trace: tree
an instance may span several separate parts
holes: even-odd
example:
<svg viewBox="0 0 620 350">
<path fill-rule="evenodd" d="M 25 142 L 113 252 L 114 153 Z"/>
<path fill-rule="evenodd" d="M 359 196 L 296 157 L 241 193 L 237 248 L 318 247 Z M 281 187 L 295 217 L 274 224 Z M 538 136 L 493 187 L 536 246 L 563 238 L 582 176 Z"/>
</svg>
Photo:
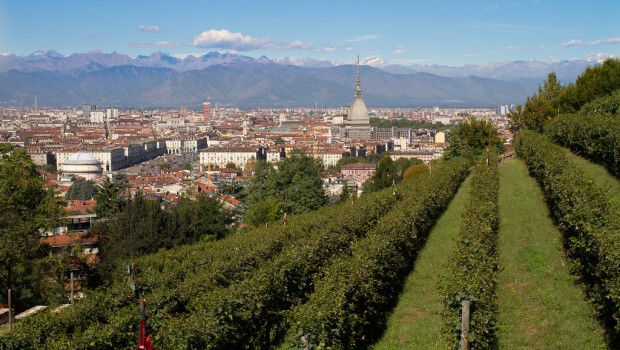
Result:
<svg viewBox="0 0 620 350">
<path fill-rule="evenodd" d="M 199 194 L 195 199 L 183 198 L 179 204 L 171 210 L 168 226 L 168 232 L 173 233 L 172 240 L 172 245 L 189 244 L 203 239 L 208 236 L 218 239 L 222 238 L 229 232 L 228 227 L 232 222 L 230 213 L 225 209 L 220 201 L 205 194 Z"/>
<path fill-rule="evenodd" d="M 38 261 L 45 255 L 39 244 L 40 231 L 52 227 L 57 224 L 61 214 L 59 202 L 55 197 L 53 191 L 46 187 L 45 179 L 40 175 L 27 152 L 21 148 L 16 148 L 7 144 L 0 144 L 0 299 L 4 300 L 8 289 L 12 289 L 15 302 L 17 309 L 22 309 L 36 302 L 40 301 L 42 292 L 38 287 L 41 282 L 37 275 L 38 267 Z"/>
<path fill-rule="evenodd" d="M 121 175 L 117 175 L 112 180 L 106 179 L 102 184 L 97 193 L 96 198 L 95 212 L 96 212 L 98 218 L 103 218 L 110 217 L 121 211 L 125 204 L 125 200 L 122 195 L 123 193 L 128 187 L 126 179 Z"/>
<path fill-rule="evenodd" d="M 338 202 L 341 203 L 346 202 L 349 200 L 350 200 L 352 194 L 351 193 L 348 187 L 348 184 L 346 180 L 344 180 L 342 185 L 343 185 L 342 191 L 339 197 Z"/>
<path fill-rule="evenodd" d="M 84 200 L 96 198 L 98 189 L 92 181 L 88 180 L 86 181 L 77 181 L 72 184 L 67 192 L 65 198 L 73 200 Z"/>
<path fill-rule="evenodd" d="M 376 170 L 374 174 L 364 185 L 364 192 L 371 192 L 386 188 L 398 182 L 399 178 L 397 174 L 397 169 L 395 163 L 387 153 L 381 157 L 377 163 Z"/>
<path fill-rule="evenodd" d="M 475 157 L 480 154 L 487 147 L 495 148 L 498 152 L 503 152 L 504 148 L 502 140 L 499 137 L 498 131 L 493 127 L 491 123 L 481 119 L 470 118 L 460 124 L 452 130 L 448 137 L 449 144 L 444 153 L 444 157 L 447 159 L 453 158 L 458 156 Z"/>
<path fill-rule="evenodd" d="M 175 232 L 168 232 L 167 227 L 168 213 L 163 210 L 158 202 L 144 199 L 141 194 L 137 194 L 133 199 L 128 201 L 120 212 L 104 221 L 99 221 L 91 228 L 91 233 L 99 238 L 100 244 L 99 256 L 100 260 L 99 271 L 104 278 L 110 275 L 119 262 L 138 257 L 142 255 L 155 252 L 163 247 L 171 247 L 173 243 Z"/>
<path fill-rule="evenodd" d="M 328 203 L 323 187 L 321 176 L 323 168 L 319 160 L 307 156 L 300 151 L 293 151 L 290 155 L 279 163 L 277 171 L 268 163 L 261 161 L 256 162 L 255 176 L 250 182 L 247 189 L 248 196 L 247 201 L 250 206 L 273 196 L 278 197 L 284 210 L 290 214 L 296 214 L 314 210 Z"/>
<path fill-rule="evenodd" d="M 254 227 L 261 227 L 267 224 L 267 223 L 277 221 L 281 217 L 282 211 L 282 204 L 278 198 L 274 197 L 270 197 L 257 202 L 250 206 L 246 211 L 244 217 L 244 223 Z"/>
<path fill-rule="evenodd" d="M 513 129 L 517 130 L 523 128 L 540 131 L 546 122 L 560 113 L 560 97 L 563 87 L 557 79 L 555 72 L 550 72 L 543 86 L 539 86 L 538 93 L 532 96 L 527 98 L 524 108 L 508 113 L 513 122 Z"/>
</svg>

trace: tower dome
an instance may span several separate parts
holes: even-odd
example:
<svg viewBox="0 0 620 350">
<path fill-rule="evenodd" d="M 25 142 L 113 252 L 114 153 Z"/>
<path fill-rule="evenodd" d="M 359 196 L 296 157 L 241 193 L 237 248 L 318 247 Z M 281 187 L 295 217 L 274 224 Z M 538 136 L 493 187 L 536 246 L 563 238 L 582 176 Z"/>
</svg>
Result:
<svg viewBox="0 0 620 350">
<path fill-rule="evenodd" d="M 352 103 L 347 117 L 349 125 L 356 126 L 366 126 L 370 124 L 368 112 L 367 108 L 364 101 L 362 97 L 362 90 L 361 86 L 360 77 L 359 54 L 357 58 L 356 73 L 356 82 L 354 99 Z"/>
</svg>

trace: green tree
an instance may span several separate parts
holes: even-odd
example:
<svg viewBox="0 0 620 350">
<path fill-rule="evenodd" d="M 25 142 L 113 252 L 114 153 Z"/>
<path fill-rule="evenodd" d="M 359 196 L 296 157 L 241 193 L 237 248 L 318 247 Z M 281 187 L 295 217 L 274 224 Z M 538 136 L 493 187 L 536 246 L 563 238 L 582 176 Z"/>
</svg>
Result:
<svg viewBox="0 0 620 350">
<path fill-rule="evenodd" d="M 343 186 L 342 191 L 339 197 L 338 202 L 341 203 L 349 201 L 352 195 L 348 187 L 348 184 L 346 180 L 344 181 L 343 182 Z"/>
<path fill-rule="evenodd" d="M 444 153 L 444 158 L 449 159 L 459 156 L 474 157 L 478 156 L 482 151 L 488 147 L 494 148 L 501 153 L 504 149 L 503 143 L 499 136 L 498 131 L 493 127 L 491 123 L 481 119 L 470 118 L 460 124 L 452 130 L 448 137 L 449 144 Z"/>
<path fill-rule="evenodd" d="M 247 210 L 244 215 L 244 223 L 254 227 L 261 227 L 267 224 L 267 223 L 277 221 L 281 217 L 282 211 L 282 204 L 278 198 L 274 197 L 270 197 L 252 204 Z"/>
<path fill-rule="evenodd" d="M 65 198 L 73 200 L 84 200 L 96 198 L 98 189 L 95 184 L 91 181 L 87 180 L 88 181 L 77 181 L 72 184 L 67 192 Z"/>
<path fill-rule="evenodd" d="M 171 210 L 168 226 L 168 232 L 174 232 L 172 239 L 172 245 L 189 244 L 203 239 L 208 236 L 217 239 L 223 238 L 229 231 L 228 227 L 232 222 L 230 213 L 225 209 L 220 201 L 205 194 L 200 194 L 195 199 L 183 198 L 180 203 Z"/>
<path fill-rule="evenodd" d="M 0 299 L 4 299 L 9 288 L 13 290 L 16 308 L 20 310 L 40 300 L 43 292 L 39 288 L 41 280 L 38 274 L 38 261 L 45 255 L 40 246 L 39 241 L 40 231 L 53 226 L 58 223 L 61 213 L 59 203 L 51 189 L 46 188 L 45 179 L 40 175 L 27 152 L 21 148 L 17 148 L 7 144 L 0 144 Z"/>
<path fill-rule="evenodd" d="M 284 210 L 290 214 L 297 214 L 317 209 L 328 202 L 323 187 L 321 176 L 323 168 L 319 160 L 307 156 L 300 151 L 295 151 L 279 163 L 277 171 L 269 164 L 263 161 L 258 161 L 255 170 L 255 176 L 250 182 L 247 189 L 248 197 L 247 201 L 250 206 L 271 197 L 275 196 L 279 198 Z"/>
<path fill-rule="evenodd" d="M 98 190 L 96 197 L 95 211 L 98 217 L 101 218 L 111 217 L 122 210 L 126 201 L 122 194 L 128 187 L 126 179 L 122 176 L 116 176 L 111 180 L 106 178 L 106 179 Z"/>
<path fill-rule="evenodd" d="M 377 163 L 376 170 L 373 176 L 365 183 L 364 187 L 365 192 L 371 192 L 386 188 L 390 186 L 399 181 L 399 177 L 397 172 L 397 168 L 395 163 L 387 153 L 381 157 Z"/>
<path fill-rule="evenodd" d="M 168 213 L 163 210 L 158 202 L 145 199 L 138 193 L 133 199 L 129 200 L 120 212 L 104 221 L 98 221 L 92 228 L 90 232 L 99 238 L 100 244 L 99 256 L 100 260 L 99 271 L 104 278 L 109 277 L 117 264 L 131 258 L 135 258 L 145 254 L 152 253 L 162 248 L 172 247 L 176 233 L 168 231 Z"/>
<path fill-rule="evenodd" d="M 539 86 L 538 93 L 532 96 L 527 98 L 525 105 L 522 109 L 520 108 L 515 111 L 510 113 L 509 116 L 513 122 L 513 129 L 517 130 L 523 128 L 540 131 L 546 122 L 560 113 L 560 97 L 563 87 L 557 79 L 556 72 L 548 73 L 547 79 L 543 86 Z"/>
<path fill-rule="evenodd" d="M 170 162 L 164 162 L 160 164 L 159 167 L 161 171 L 167 171 L 171 170 L 172 166 Z"/>
</svg>

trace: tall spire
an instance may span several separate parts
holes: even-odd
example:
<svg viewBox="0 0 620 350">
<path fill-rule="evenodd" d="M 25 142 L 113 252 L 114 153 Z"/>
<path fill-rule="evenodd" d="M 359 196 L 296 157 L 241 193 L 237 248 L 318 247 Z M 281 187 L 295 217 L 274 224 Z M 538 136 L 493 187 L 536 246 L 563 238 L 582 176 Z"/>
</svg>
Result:
<svg viewBox="0 0 620 350">
<path fill-rule="evenodd" d="M 355 98 L 361 98 L 362 96 L 362 91 L 360 79 L 360 65 L 359 54 L 357 55 L 356 74 L 356 79 L 355 94 Z"/>
</svg>

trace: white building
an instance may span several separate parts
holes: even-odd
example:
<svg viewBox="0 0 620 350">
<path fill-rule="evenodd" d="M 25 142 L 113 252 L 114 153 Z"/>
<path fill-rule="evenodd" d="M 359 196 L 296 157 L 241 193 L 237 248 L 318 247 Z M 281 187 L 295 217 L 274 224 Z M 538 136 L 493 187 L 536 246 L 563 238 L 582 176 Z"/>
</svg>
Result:
<svg viewBox="0 0 620 350">
<path fill-rule="evenodd" d="M 321 159 L 324 167 L 335 166 L 339 160 L 346 156 L 348 152 L 344 149 L 337 149 L 335 150 L 316 150 L 312 155 L 314 158 Z"/>
<path fill-rule="evenodd" d="M 105 122 L 105 113 L 102 111 L 95 111 L 90 113 L 90 122 L 95 123 L 97 123 L 101 124 Z"/>
<path fill-rule="evenodd" d="M 92 154 L 83 152 L 72 153 L 62 164 L 60 170 L 63 175 L 74 175 L 82 177 L 88 180 L 94 179 L 102 173 L 101 164 Z"/>
<path fill-rule="evenodd" d="M 106 110 L 106 117 L 108 120 L 117 119 L 118 119 L 119 113 L 118 109 L 114 108 L 109 108 L 107 109 Z"/>
<path fill-rule="evenodd" d="M 405 150 L 403 151 L 397 151 L 390 153 L 390 158 L 395 161 L 400 158 L 404 158 L 408 159 L 415 158 L 419 159 L 426 163 L 441 157 L 443 152 L 439 151 L 423 150 Z"/>
<path fill-rule="evenodd" d="M 213 165 L 221 167 L 224 167 L 228 164 L 235 164 L 236 167 L 241 169 L 244 168 L 247 162 L 252 159 L 258 159 L 258 151 L 256 148 L 246 147 L 227 147 L 225 148 L 209 148 L 200 152 L 200 163 L 203 165 Z"/>
</svg>

